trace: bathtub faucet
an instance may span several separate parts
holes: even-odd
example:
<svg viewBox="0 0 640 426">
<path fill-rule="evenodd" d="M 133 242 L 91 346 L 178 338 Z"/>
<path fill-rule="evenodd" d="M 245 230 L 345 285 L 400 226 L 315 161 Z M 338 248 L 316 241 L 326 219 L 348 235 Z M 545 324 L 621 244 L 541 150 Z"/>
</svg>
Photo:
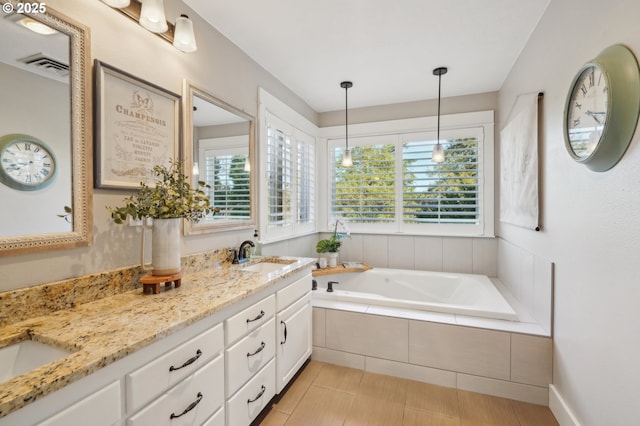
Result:
<svg viewBox="0 0 640 426">
<path fill-rule="evenodd" d="M 329 281 L 328 283 L 328 287 L 326 291 L 328 292 L 332 292 L 334 291 L 333 286 L 339 284 L 339 282 L 335 281 Z"/>
</svg>

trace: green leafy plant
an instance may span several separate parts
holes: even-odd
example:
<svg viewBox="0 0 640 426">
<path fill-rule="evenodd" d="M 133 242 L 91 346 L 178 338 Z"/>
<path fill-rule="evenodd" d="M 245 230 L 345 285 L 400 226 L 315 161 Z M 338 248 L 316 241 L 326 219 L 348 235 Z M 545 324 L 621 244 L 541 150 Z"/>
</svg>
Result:
<svg viewBox="0 0 640 426">
<path fill-rule="evenodd" d="M 136 194 L 124 199 L 124 205 L 119 207 L 107 207 L 114 221 L 119 224 L 124 223 L 129 216 L 135 220 L 146 218 L 162 219 L 183 218 L 188 221 L 197 222 L 210 213 L 216 214 L 220 209 L 210 205 L 210 199 L 204 190 L 211 187 L 202 181 L 198 181 L 197 187 L 192 187 L 187 176 L 182 173 L 182 163 L 171 161 L 170 167 L 158 165 L 154 166 L 153 172 L 158 179 L 153 187 L 141 182 Z"/>
<path fill-rule="evenodd" d="M 334 253 L 338 252 L 341 246 L 342 242 L 341 240 L 349 236 L 349 232 L 347 226 L 341 219 L 337 218 L 335 220 L 334 229 L 333 233 L 330 238 L 321 240 L 316 244 L 316 253 Z M 341 225 L 345 232 L 340 234 L 338 231 L 338 225 Z"/>
</svg>

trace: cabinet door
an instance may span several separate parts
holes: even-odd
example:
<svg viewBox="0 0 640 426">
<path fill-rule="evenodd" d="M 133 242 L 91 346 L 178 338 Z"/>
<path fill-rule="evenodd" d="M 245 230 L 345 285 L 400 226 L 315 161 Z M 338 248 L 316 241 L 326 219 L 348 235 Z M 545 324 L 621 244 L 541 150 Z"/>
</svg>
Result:
<svg viewBox="0 0 640 426">
<path fill-rule="evenodd" d="M 311 335 L 311 321 L 312 317 L 311 296 L 308 294 L 297 302 L 281 312 L 277 316 L 277 353 L 276 357 L 277 361 L 277 393 L 280 393 L 310 355 L 312 346 Z"/>
</svg>

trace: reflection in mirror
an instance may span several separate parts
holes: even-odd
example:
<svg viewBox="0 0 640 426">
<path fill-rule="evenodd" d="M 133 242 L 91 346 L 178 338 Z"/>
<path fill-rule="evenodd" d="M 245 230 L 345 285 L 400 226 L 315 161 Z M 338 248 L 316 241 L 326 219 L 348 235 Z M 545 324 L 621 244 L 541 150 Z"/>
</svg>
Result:
<svg viewBox="0 0 640 426">
<path fill-rule="evenodd" d="M 212 205 L 221 209 L 219 213 L 207 217 L 198 223 L 185 222 L 185 234 L 192 234 L 255 227 L 255 206 L 250 197 L 253 192 L 252 163 L 254 148 L 254 118 L 186 81 L 183 98 L 184 106 L 184 126 L 185 130 L 183 152 L 186 170 L 194 181 L 203 181 L 210 186 L 209 193 Z"/>
<path fill-rule="evenodd" d="M 0 36 L 4 42 L 0 44 L 0 86 L 4 99 L 0 106 L 0 195 L 4 204 L 0 229 L 0 256 L 54 248 L 73 247 L 89 244 L 91 232 L 90 203 L 91 199 L 90 152 L 91 134 L 90 101 L 84 98 L 90 94 L 90 81 L 88 29 L 70 20 L 47 7 L 47 13 L 29 16 L 13 13 L 0 15 Z"/>
</svg>

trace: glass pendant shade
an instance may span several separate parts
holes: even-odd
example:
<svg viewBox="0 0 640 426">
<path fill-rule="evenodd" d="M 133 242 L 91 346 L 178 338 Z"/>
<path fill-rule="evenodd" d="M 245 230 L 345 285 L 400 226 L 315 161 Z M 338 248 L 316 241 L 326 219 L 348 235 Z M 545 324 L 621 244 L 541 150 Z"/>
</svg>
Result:
<svg viewBox="0 0 640 426">
<path fill-rule="evenodd" d="M 119 8 L 124 8 L 129 6 L 130 4 L 130 0 L 102 0 L 102 2 L 110 6 L 110 7 Z"/>
<path fill-rule="evenodd" d="M 142 3 L 140 18 L 139 23 L 148 30 L 155 33 L 163 33 L 167 31 L 168 27 L 165 16 L 163 4 L 163 0 L 144 0 Z"/>
<path fill-rule="evenodd" d="M 173 45 L 179 50 L 189 53 L 197 50 L 197 46 L 194 33 L 192 21 L 188 17 L 187 15 L 182 15 L 176 19 Z"/>
<path fill-rule="evenodd" d="M 351 151 L 347 149 L 348 150 L 345 150 L 342 160 L 341 165 L 345 167 L 351 167 L 353 164 L 351 153 Z"/>
<path fill-rule="evenodd" d="M 193 163 L 192 172 L 193 176 L 198 176 L 200 172 L 199 171 L 199 165 L 197 161 L 194 161 Z"/>
<path fill-rule="evenodd" d="M 437 163 L 441 163 L 443 162 L 445 158 L 443 146 L 438 142 L 434 147 L 432 153 L 432 161 Z"/>
</svg>

